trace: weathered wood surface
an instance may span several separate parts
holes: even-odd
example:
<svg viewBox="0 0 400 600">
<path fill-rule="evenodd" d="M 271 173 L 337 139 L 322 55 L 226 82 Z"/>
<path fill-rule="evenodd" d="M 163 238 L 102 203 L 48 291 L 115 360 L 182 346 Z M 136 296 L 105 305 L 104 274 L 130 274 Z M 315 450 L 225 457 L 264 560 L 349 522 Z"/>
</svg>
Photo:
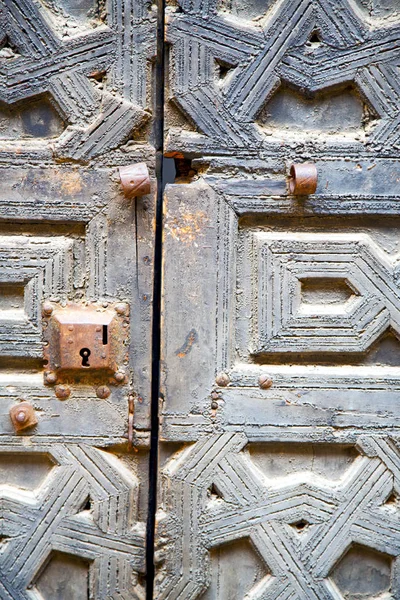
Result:
<svg viewBox="0 0 400 600">
<path fill-rule="evenodd" d="M 119 185 L 118 166 L 145 161 L 151 170 L 154 190 L 154 152 L 151 141 L 152 85 L 149 77 L 155 50 L 155 14 L 146 1 L 5 0 L 0 2 L 0 379 L 0 438 L 2 549 L 0 560 L 0 597 L 5 600 L 38 597 L 48 600 L 79 600 L 119 598 L 145 598 L 145 543 L 150 403 L 151 337 L 151 303 L 153 279 L 154 194 L 142 198 L 138 202 L 126 200 Z M 130 307 L 130 347 L 126 368 L 128 383 L 110 387 L 110 397 L 100 400 L 93 385 L 71 385 L 71 396 L 60 401 L 53 386 L 43 385 L 42 301 L 88 303 L 128 302 Z M 22 400 L 32 403 L 39 422 L 34 429 L 15 434 L 8 410 Z M 135 406 L 134 450 L 128 448 L 128 398 L 133 393 Z"/>
<path fill-rule="evenodd" d="M 243 599 L 352 600 L 399 597 L 400 390 L 399 255 L 399 125 L 398 82 L 400 6 L 397 0 L 220 0 L 177 0 L 167 8 L 167 40 L 169 44 L 166 150 L 168 154 L 192 159 L 190 174 L 165 189 L 162 378 L 157 598 L 219 600 Z M 292 162 L 315 162 L 319 177 L 316 195 L 295 198 L 288 193 L 287 176 Z"/>
</svg>

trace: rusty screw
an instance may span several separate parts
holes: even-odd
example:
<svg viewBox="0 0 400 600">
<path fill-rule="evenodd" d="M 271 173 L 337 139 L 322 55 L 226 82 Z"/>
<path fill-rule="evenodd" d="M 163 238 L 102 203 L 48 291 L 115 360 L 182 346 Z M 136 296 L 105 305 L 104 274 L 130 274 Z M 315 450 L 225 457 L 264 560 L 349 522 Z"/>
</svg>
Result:
<svg viewBox="0 0 400 600">
<path fill-rule="evenodd" d="M 55 394 L 57 398 L 61 400 L 65 400 L 70 396 L 71 392 L 71 390 L 69 386 L 65 385 L 57 385 L 55 389 Z"/>
<path fill-rule="evenodd" d="M 218 374 L 215 380 L 216 384 L 221 387 L 225 387 L 230 383 L 230 379 L 228 375 L 224 372 L 222 372 Z"/>
<path fill-rule="evenodd" d="M 38 423 L 36 415 L 35 410 L 31 404 L 27 402 L 22 402 L 10 408 L 9 412 L 11 420 L 15 430 L 18 431 L 32 427 Z"/>
<path fill-rule="evenodd" d="M 316 165 L 313 163 L 303 163 L 299 164 L 292 164 L 290 168 L 289 190 L 292 195 L 305 195 L 314 194 L 317 188 L 318 176 Z"/>
<path fill-rule="evenodd" d="M 148 169 L 146 163 L 138 163 L 126 166 L 119 167 L 119 173 L 124 194 L 128 198 L 146 195 L 150 193 L 150 178 Z"/>
<path fill-rule="evenodd" d="M 266 375 L 261 375 L 258 380 L 259 385 L 261 389 L 268 389 L 272 386 L 273 382 L 271 378 Z"/>
<path fill-rule="evenodd" d="M 55 372 L 49 371 L 45 373 L 45 382 L 49 384 L 55 384 L 57 380 L 57 375 Z"/>
<path fill-rule="evenodd" d="M 109 397 L 111 392 L 109 388 L 107 386 L 103 385 L 101 386 L 100 386 L 96 389 L 96 393 L 97 397 L 101 399 L 105 399 Z"/>
</svg>

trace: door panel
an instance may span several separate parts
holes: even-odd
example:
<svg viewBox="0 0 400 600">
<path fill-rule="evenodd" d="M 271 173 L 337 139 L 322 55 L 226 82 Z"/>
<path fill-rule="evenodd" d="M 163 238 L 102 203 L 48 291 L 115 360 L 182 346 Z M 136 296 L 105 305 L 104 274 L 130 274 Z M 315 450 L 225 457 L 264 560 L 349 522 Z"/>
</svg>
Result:
<svg viewBox="0 0 400 600">
<path fill-rule="evenodd" d="M 153 194 L 134 199 L 124 198 L 117 167 L 145 161 L 152 170 L 155 154 L 151 142 L 151 99 L 150 62 L 155 50 L 154 16 L 146 2 L 72 2 L 68 0 L 1 2 L 0 97 L 0 164 L 2 183 L 0 194 L 0 457 L 2 509 L 1 513 L 0 598 L 86 599 L 145 598 L 145 524 L 147 516 L 147 481 L 150 414 L 151 304 L 153 279 Z M 114 363 L 94 370 L 95 346 L 100 344 L 101 326 L 109 314 L 114 318 L 102 340 L 104 355 L 109 346 L 118 357 L 118 375 Z M 81 357 L 91 359 L 74 370 L 65 367 L 81 339 Z M 129 432 L 130 413 L 134 415 L 134 427 Z"/>
<path fill-rule="evenodd" d="M 182 2 L 170 8 L 167 26 L 169 53 L 166 146 L 168 156 L 177 156 L 178 180 L 166 188 L 164 235 L 160 494 L 158 528 L 158 598 L 351 599 L 399 596 L 398 579 L 399 533 L 398 518 L 400 439 L 399 423 L 398 226 L 398 112 L 393 103 L 397 97 L 399 17 L 395 3 L 316 0 L 269 2 Z M 297 196 L 289 193 L 288 180 L 291 163 L 315 162 L 318 174 L 316 194 Z"/>
</svg>

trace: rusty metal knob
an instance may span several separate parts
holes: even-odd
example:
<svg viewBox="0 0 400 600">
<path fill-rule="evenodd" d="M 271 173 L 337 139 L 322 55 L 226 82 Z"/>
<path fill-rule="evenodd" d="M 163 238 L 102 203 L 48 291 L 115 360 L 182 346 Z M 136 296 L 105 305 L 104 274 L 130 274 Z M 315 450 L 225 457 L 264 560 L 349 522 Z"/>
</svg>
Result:
<svg viewBox="0 0 400 600">
<path fill-rule="evenodd" d="M 22 402 L 10 408 L 9 412 L 12 423 L 14 428 L 17 432 L 34 426 L 38 421 L 36 415 L 35 410 L 33 406 L 27 402 Z"/>
<path fill-rule="evenodd" d="M 130 165 L 119 167 L 119 172 L 124 195 L 128 198 L 145 195 L 150 193 L 150 178 L 148 169 L 146 163 L 139 163 Z"/>
<path fill-rule="evenodd" d="M 292 195 L 307 195 L 316 193 L 318 177 L 316 165 L 313 163 L 301 163 L 299 164 L 292 164 L 290 168 L 289 190 Z"/>
</svg>

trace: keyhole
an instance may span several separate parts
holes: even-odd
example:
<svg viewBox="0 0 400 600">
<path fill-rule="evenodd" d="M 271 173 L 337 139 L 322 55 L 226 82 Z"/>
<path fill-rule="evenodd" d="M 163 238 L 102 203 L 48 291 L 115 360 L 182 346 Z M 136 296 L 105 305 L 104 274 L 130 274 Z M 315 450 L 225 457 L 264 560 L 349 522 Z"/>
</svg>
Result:
<svg viewBox="0 0 400 600">
<path fill-rule="evenodd" d="M 80 351 L 80 355 L 82 358 L 82 366 L 85 367 L 90 367 L 89 361 L 89 357 L 91 353 L 90 349 L 86 348 L 82 348 Z"/>
</svg>

